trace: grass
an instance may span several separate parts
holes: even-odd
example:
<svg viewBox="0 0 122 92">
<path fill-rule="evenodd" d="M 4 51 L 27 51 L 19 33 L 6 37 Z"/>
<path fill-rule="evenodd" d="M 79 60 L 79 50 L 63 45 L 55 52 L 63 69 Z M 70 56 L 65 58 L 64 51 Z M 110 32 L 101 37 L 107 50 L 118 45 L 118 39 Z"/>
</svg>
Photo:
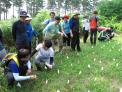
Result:
<svg viewBox="0 0 122 92">
<path fill-rule="evenodd" d="M 63 53 L 63 55 L 56 54 L 55 59 L 55 67 L 53 70 L 49 71 L 35 71 L 34 69 L 34 73 L 37 74 L 38 78 L 37 80 L 33 81 L 26 81 L 22 84 L 22 88 L 21 89 L 14 87 L 13 89 L 9 90 L 7 89 L 5 79 L 1 73 L 0 76 L 0 92 L 119 92 L 120 88 L 122 88 L 122 42 L 122 34 L 120 34 L 112 40 L 110 41 L 102 42 L 98 42 L 97 45 L 98 46 L 92 47 L 89 42 L 86 44 L 81 43 L 82 52 L 76 53 L 78 52 L 72 52 L 68 50 L 64 50 Z"/>
</svg>

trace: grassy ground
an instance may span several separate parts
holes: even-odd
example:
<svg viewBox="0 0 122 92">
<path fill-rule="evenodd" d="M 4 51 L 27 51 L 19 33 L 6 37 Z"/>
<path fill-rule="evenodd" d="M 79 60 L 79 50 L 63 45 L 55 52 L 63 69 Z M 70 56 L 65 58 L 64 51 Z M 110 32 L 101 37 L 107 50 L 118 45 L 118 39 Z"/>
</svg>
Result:
<svg viewBox="0 0 122 92">
<path fill-rule="evenodd" d="M 55 65 L 56 65 L 54 69 L 50 71 L 42 71 L 44 72 L 38 71 L 34 71 L 36 75 L 37 73 L 38 79 L 34 81 L 27 81 L 22 84 L 22 88 L 21 89 L 14 87 L 13 89 L 9 90 L 6 88 L 6 83 L 4 78 L 2 74 L 0 74 L 0 92 L 119 92 L 120 88 L 122 88 L 122 34 L 120 34 L 120 35 L 114 38 L 113 40 L 104 42 L 98 42 L 97 45 L 98 46 L 92 47 L 89 42 L 86 44 L 81 43 L 82 52 L 78 53 L 76 52 L 72 52 L 68 50 L 64 50 L 63 53 L 63 55 L 60 55 L 56 54 L 55 61 Z"/>
</svg>

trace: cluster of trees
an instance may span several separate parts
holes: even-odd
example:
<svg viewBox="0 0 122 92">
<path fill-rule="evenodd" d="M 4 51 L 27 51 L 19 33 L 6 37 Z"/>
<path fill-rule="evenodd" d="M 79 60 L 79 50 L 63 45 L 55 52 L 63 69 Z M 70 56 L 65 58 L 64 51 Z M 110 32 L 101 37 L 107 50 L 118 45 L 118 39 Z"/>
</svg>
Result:
<svg viewBox="0 0 122 92">
<path fill-rule="evenodd" d="M 117 18 L 117 20 L 120 20 L 118 21 L 122 20 L 122 7 L 121 3 L 122 5 L 122 0 L 102 0 L 98 5 L 99 14 L 108 18 L 113 17 L 113 16 Z"/>
<path fill-rule="evenodd" d="M 52 10 L 57 10 L 55 11 L 60 12 L 60 10 L 61 8 L 65 10 L 65 12 L 73 10 L 71 11 L 75 10 L 73 9 L 81 10 L 82 7 L 84 11 L 92 11 L 96 5 L 96 3 L 100 0 L 47 0 L 47 2 L 48 2 L 46 6 L 45 4 L 46 0 L 0 0 L 0 18 L 1 20 L 1 16 L 2 12 L 4 15 L 4 19 L 7 19 L 7 16 L 8 10 L 11 6 L 13 9 L 13 18 L 14 16 L 14 12 L 15 14 L 14 10 L 17 9 L 18 13 L 20 11 L 24 3 L 24 5 L 26 5 L 27 10 L 29 13 L 30 14 L 33 16 L 33 15 L 37 14 L 37 12 L 41 9 L 45 8 L 45 5 L 46 7 L 46 8 Z"/>
</svg>

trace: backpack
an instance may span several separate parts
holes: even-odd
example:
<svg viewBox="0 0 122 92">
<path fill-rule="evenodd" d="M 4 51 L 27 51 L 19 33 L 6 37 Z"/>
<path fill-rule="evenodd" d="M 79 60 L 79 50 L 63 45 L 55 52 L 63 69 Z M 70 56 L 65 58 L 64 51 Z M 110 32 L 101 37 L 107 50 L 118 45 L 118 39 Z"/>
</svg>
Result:
<svg viewBox="0 0 122 92">
<path fill-rule="evenodd" d="M 0 66 L 5 68 L 6 67 L 7 67 L 10 61 L 13 60 L 14 60 L 18 67 L 19 67 L 19 62 L 17 58 L 17 54 L 13 53 L 8 53 L 2 60 Z"/>
<path fill-rule="evenodd" d="M 90 27 L 91 29 L 95 29 L 97 26 L 97 18 L 95 17 L 96 18 L 92 17 L 90 21 Z"/>
</svg>

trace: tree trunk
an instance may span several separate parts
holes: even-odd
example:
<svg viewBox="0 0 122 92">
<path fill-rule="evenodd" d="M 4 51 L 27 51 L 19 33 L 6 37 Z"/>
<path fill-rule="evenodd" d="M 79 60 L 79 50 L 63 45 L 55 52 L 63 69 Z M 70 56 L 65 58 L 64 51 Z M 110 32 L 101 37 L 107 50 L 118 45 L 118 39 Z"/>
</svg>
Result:
<svg viewBox="0 0 122 92">
<path fill-rule="evenodd" d="M 5 21 L 5 16 L 6 12 L 4 10 L 4 19 Z"/>
</svg>

